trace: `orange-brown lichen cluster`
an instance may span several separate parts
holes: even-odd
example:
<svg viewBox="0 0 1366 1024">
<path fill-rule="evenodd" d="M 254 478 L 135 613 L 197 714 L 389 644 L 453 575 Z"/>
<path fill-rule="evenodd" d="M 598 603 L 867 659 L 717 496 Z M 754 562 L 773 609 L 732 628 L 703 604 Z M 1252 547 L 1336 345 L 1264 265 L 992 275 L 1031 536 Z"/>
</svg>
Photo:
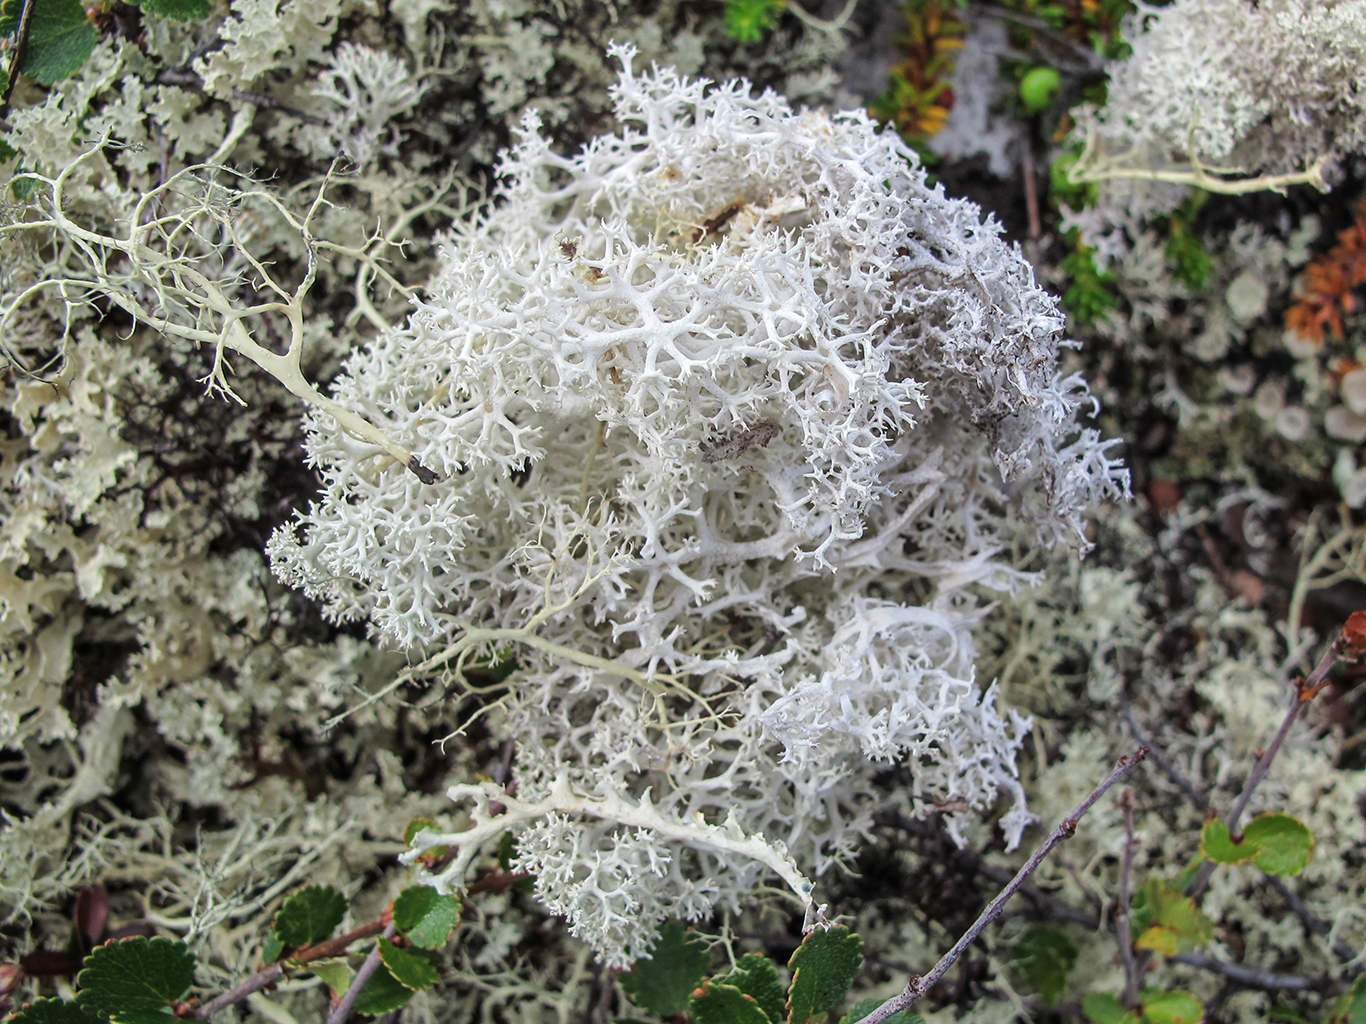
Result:
<svg viewBox="0 0 1366 1024">
<path fill-rule="evenodd" d="M 1339 242 L 1329 252 L 1306 267 L 1296 292 L 1297 302 L 1287 311 L 1285 319 L 1286 328 L 1317 345 L 1322 344 L 1326 327 L 1337 341 L 1344 338 L 1342 315 L 1356 312 L 1358 304 L 1353 291 L 1366 283 L 1366 200 L 1362 201 L 1354 225 L 1339 233 Z"/>
</svg>

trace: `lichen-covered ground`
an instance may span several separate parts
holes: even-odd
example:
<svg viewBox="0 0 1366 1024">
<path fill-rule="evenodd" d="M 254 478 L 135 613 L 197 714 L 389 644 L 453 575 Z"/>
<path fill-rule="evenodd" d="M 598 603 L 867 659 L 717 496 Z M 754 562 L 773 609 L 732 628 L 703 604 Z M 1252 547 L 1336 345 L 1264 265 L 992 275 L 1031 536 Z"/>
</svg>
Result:
<svg viewBox="0 0 1366 1024">
<path fill-rule="evenodd" d="M 978 681 L 998 681 L 1006 705 L 1033 717 L 1018 767 L 1038 827 L 1008 854 L 996 811 L 953 844 L 936 816 L 906 813 L 913 764 L 891 767 L 875 780 L 885 799 L 859 852 L 817 882 L 829 914 L 864 936 L 866 963 L 853 995 L 886 998 L 939 958 L 1042 836 L 1127 752 L 1146 741 L 1156 753 L 1132 778 L 1133 887 L 1175 893 L 1210 815 L 1226 815 L 1284 715 L 1292 689 L 1352 612 L 1366 608 L 1366 314 L 1366 212 L 1360 156 L 1339 160 L 1331 191 L 1186 196 L 1137 224 L 1122 251 L 1093 257 L 1066 228 L 1087 198 L 1052 167 L 1067 146 L 1068 108 L 1102 80 L 1123 4 L 898 5 L 881 1 L 781 12 L 754 43 L 733 39 L 722 3 L 500 0 L 450 6 L 429 0 L 235 0 L 197 21 L 159 19 L 116 1 L 96 11 L 97 46 L 76 73 L 49 86 L 21 78 L 0 123 L 0 175 L 67 168 L 105 131 L 117 142 L 73 178 L 73 217 L 105 223 L 183 166 L 212 156 L 240 120 L 230 157 L 291 210 L 306 209 L 338 152 L 351 163 L 316 214 L 317 235 L 359 249 L 374 232 L 388 239 L 389 281 L 345 253 L 321 264 L 307 307 L 308 377 L 324 382 L 430 279 L 447 225 L 477 208 L 520 114 L 533 107 L 561 153 L 611 129 L 609 41 L 633 43 L 647 61 L 720 81 L 741 75 L 804 106 L 867 107 L 902 130 L 947 193 L 981 203 L 1070 310 L 1065 370 L 1082 372 L 1100 403 L 1094 420 L 1131 471 L 1133 499 L 1093 509 L 1085 557 L 1020 543 L 1003 556 L 1038 581 L 997 601 L 976 629 Z M 82 889 L 106 887 L 110 930 L 132 926 L 185 940 L 199 955 L 198 991 L 209 997 L 252 973 L 280 900 L 305 883 L 337 885 L 349 900 L 348 925 L 375 919 L 411 872 L 396 861 L 413 818 L 462 825 L 443 792 L 451 784 L 506 779 L 517 752 L 497 735 L 502 664 L 472 664 L 462 687 L 436 673 L 369 704 L 412 660 L 275 580 L 264 553 L 270 533 L 315 498 L 319 478 L 303 458 L 301 404 L 276 380 L 241 360 L 224 376 L 243 404 L 203 392 L 213 351 L 161 332 L 101 299 L 47 290 L 81 254 L 13 231 L 0 239 L 6 369 L 0 379 L 0 979 L 10 1005 L 71 990 L 72 914 Z M 1366 714 L 1357 666 L 1342 663 L 1297 723 L 1248 812 L 1293 814 L 1314 833 L 1314 860 L 1284 879 L 1245 864 L 1216 871 L 1198 906 L 1210 922 L 1204 941 L 1144 954 L 1145 985 L 1194 993 L 1210 1021 L 1327 1020 L 1366 951 Z M 1112 932 L 1127 836 L 1119 798 L 1106 798 L 918 1009 L 927 1021 L 1086 1020 L 1085 996 L 1123 991 L 1126 973 Z M 489 850 L 436 986 L 397 1011 L 403 1022 L 595 1023 L 648 1017 Z M 802 918 L 769 897 L 699 924 L 718 960 L 752 950 L 784 961 L 800 939 Z M 247 198 L 229 217 L 263 264 L 238 268 L 246 303 L 262 269 L 291 288 L 304 277 L 305 246 L 271 205 Z M 302 971 L 228 1013 L 282 1022 L 324 1020 L 327 989 Z M 1066 984 L 1051 990 L 1027 957 L 1046 936 Z M 1036 103 L 1019 86 L 1037 67 L 1057 68 L 1059 90 Z M 11 187 L 0 210 L 5 225 L 24 222 L 27 194 Z M 401 68 L 367 67 L 353 43 L 387 55 Z M 279 348 L 291 325 L 262 317 Z"/>
</svg>

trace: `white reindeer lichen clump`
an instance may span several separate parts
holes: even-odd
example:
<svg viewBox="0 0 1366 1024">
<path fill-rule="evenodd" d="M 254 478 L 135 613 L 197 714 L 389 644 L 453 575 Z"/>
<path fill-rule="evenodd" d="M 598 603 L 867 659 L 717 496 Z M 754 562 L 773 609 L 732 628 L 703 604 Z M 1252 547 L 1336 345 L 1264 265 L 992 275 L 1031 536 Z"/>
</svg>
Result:
<svg viewBox="0 0 1366 1024">
<path fill-rule="evenodd" d="M 1083 507 L 1125 489 L 1126 477 L 1076 415 L 1090 400 L 1081 380 L 1059 376 L 1056 305 L 976 207 L 934 191 L 894 132 L 879 133 L 863 114 L 794 113 L 781 97 L 657 72 L 637 76 L 627 49 L 615 103 L 622 128 L 569 159 L 552 152 L 531 115 L 502 165 L 503 186 L 484 216 L 456 230 L 439 273 L 405 331 L 388 334 L 349 361 L 335 398 L 403 439 L 442 478 L 433 486 L 311 413 L 309 452 L 327 482 L 324 499 L 270 542 L 276 572 L 323 602 L 336 619 L 368 618 L 385 637 L 435 654 L 426 665 L 511 659 L 497 729 L 515 741 L 516 799 L 467 785 L 451 792 L 471 805 L 476 837 L 519 829 L 520 867 L 537 875 L 541 897 L 615 966 L 647 953 L 663 916 L 698 917 L 735 902 L 773 871 L 801 892 L 792 861 L 818 873 L 849 852 L 869 821 L 873 772 L 905 758 L 914 766 L 910 811 L 942 810 L 955 836 L 1006 791 L 1014 801 L 1002 824 L 1012 845 L 1030 818 L 1013 764 L 1026 722 L 974 683 L 972 627 L 984 613 L 979 588 L 1008 589 L 1022 577 L 994 556 L 1022 528 L 1080 545 Z M 457 886 L 473 852 L 465 848 L 437 882 Z M 459 840 L 428 831 L 416 847 Z"/>
</svg>

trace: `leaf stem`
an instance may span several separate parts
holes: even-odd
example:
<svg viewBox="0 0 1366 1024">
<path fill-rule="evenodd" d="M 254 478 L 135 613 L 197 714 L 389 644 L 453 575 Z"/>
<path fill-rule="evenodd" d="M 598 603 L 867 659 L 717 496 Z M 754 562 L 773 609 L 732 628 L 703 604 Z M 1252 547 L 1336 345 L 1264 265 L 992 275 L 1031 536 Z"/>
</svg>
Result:
<svg viewBox="0 0 1366 1024">
<path fill-rule="evenodd" d="M 348 933 L 317 945 L 299 950 L 287 960 L 263 968 L 235 987 L 197 1008 L 192 1015 L 195 1020 L 206 1020 L 221 1010 L 281 980 L 290 967 L 311 961 L 335 956 L 345 951 L 351 943 L 384 932 L 385 925 L 380 918 Z"/>
<path fill-rule="evenodd" d="M 1272 742 L 1257 760 L 1234 807 L 1225 820 L 1230 836 L 1238 837 L 1240 821 L 1256 790 L 1265 779 L 1272 763 L 1294 723 L 1307 703 L 1323 686 L 1329 672 L 1347 650 L 1347 643 L 1341 633 L 1327 648 L 1308 678 L 1297 681 L 1292 697 L 1292 701 Z M 1202 896 L 1217 865 L 1208 859 L 1201 867 L 1187 891 L 1187 895 L 1196 900 Z"/>
<path fill-rule="evenodd" d="M 328 1016 L 326 1024 L 343 1024 L 348 1018 L 355 1003 L 366 983 L 375 973 L 380 964 L 380 948 L 377 942 L 356 974 L 341 1000 Z M 384 938 L 392 938 L 396 933 L 396 925 L 391 921 L 382 933 Z"/>
</svg>

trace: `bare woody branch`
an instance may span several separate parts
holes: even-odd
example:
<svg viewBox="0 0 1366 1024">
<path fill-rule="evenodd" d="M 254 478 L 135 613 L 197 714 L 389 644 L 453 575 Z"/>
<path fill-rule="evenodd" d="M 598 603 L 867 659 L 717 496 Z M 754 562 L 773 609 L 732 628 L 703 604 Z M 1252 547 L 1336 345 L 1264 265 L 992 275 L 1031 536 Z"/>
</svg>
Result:
<svg viewBox="0 0 1366 1024">
<path fill-rule="evenodd" d="M 1296 682 L 1290 705 L 1273 740 L 1257 760 L 1234 807 L 1225 820 L 1230 835 L 1237 837 L 1242 816 L 1257 789 L 1267 776 L 1272 763 L 1304 707 L 1327 685 L 1328 674 L 1337 662 L 1346 657 L 1357 657 L 1366 652 L 1366 613 L 1356 612 L 1350 617 L 1346 627 L 1325 651 L 1309 677 Z M 1191 898 L 1198 899 L 1203 893 L 1217 865 L 1212 861 L 1206 861 L 1186 892 Z"/>
<path fill-rule="evenodd" d="M 1134 753 L 1121 758 L 1109 774 L 1052 833 L 953 946 L 926 975 L 911 978 L 902 993 L 886 1001 L 857 1024 L 880 1024 L 897 1013 L 905 1010 L 932 988 L 957 961 L 987 926 L 999 917 L 1005 905 L 1056 846 L 1073 835 L 1080 820 L 1105 793 L 1127 775 L 1149 752 L 1142 746 Z"/>
<path fill-rule="evenodd" d="M 238 985 L 197 1008 L 192 1015 L 195 1020 L 206 1020 L 227 1007 L 283 979 L 292 966 L 305 964 L 310 961 L 330 958 L 343 953 L 352 943 L 382 933 L 387 925 L 382 919 L 378 919 L 344 935 L 312 947 L 301 949 L 284 961 L 263 968 Z"/>
</svg>

